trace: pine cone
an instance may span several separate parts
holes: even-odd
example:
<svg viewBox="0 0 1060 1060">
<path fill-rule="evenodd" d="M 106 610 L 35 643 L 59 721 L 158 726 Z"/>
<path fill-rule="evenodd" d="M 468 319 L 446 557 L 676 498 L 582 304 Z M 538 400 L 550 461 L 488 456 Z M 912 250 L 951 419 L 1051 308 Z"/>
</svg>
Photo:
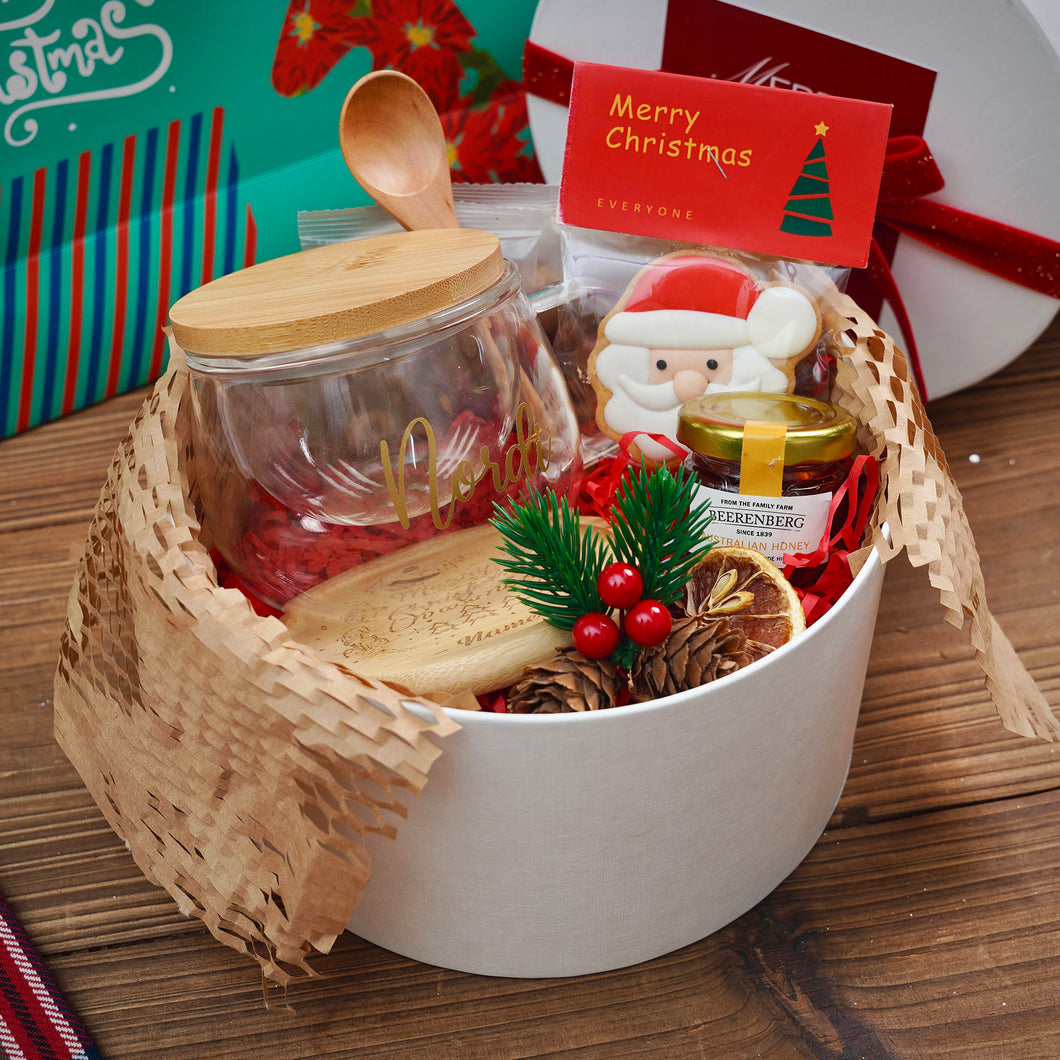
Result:
<svg viewBox="0 0 1060 1060">
<path fill-rule="evenodd" d="M 624 682 L 615 664 L 607 660 L 595 660 L 585 657 L 572 647 L 558 649 L 553 659 L 540 665 L 527 668 L 522 677 L 510 690 L 508 696 L 508 712 L 513 713 L 557 713 L 604 709 L 614 705 L 615 699 Z"/>
<path fill-rule="evenodd" d="M 755 657 L 742 630 L 731 627 L 724 617 L 704 619 L 691 616 L 675 620 L 670 636 L 660 645 L 642 650 L 636 657 L 630 672 L 630 682 L 635 700 L 642 702 L 699 686 L 749 664 Z"/>
</svg>

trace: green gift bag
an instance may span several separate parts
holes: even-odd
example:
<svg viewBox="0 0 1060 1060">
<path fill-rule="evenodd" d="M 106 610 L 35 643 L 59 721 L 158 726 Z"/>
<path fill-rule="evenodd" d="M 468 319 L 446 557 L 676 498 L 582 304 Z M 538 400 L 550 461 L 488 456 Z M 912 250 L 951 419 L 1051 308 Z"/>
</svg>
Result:
<svg viewBox="0 0 1060 1060">
<path fill-rule="evenodd" d="M 166 356 L 162 333 L 170 304 L 189 290 L 236 268 L 298 249 L 296 211 L 361 205 L 368 200 L 343 166 L 336 139 L 340 103 L 355 80 L 371 69 L 394 67 L 414 76 L 434 99 L 448 136 L 455 181 L 539 181 L 519 78 L 520 56 L 534 10 L 531 0 L 498 5 L 482 0 L 266 0 L 253 4 L 198 0 L 8 0 L 0 16 L 0 435 L 13 434 L 157 378 Z"/>
</svg>

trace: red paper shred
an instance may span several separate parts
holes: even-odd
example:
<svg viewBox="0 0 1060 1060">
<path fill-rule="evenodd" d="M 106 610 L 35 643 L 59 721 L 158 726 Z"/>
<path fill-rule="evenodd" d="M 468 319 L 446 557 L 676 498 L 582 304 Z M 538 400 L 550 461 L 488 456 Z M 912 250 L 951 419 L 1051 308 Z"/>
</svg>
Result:
<svg viewBox="0 0 1060 1060">
<path fill-rule="evenodd" d="M 879 486 L 879 467 L 876 459 L 869 456 L 857 456 L 846 479 L 833 496 L 828 517 L 828 529 L 814 553 L 785 554 L 783 572 L 801 598 L 808 627 L 830 610 L 854 579 L 849 563 L 849 554 L 861 546 Z"/>
<path fill-rule="evenodd" d="M 221 587 L 238 589 L 248 600 L 256 613 L 261 616 L 279 617 L 282 612 L 255 595 L 247 585 L 232 569 L 217 550 L 213 550 L 210 554 L 216 568 L 216 574 L 218 583 Z"/>
<path fill-rule="evenodd" d="M 638 431 L 630 431 L 623 435 L 619 442 L 619 451 L 611 460 L 601 462 L 594 470 L 583 477 L 579 508 L 582 514 L 602 517 L 609 522 L 616 495 L 630 474 L 631 470 L 640 466 L 639 461 L 632 456 L 631 449 L 636 438 L 646 436 L 671 451 L 676 459 L 683 459 L 688 451 L 666 436 Z"/>
<path fill-rule="evenodd" d="M 507 713 L 506 691 L 485 694 L 481 694 L 476 697 L 483 712 Z"/>
</svg>

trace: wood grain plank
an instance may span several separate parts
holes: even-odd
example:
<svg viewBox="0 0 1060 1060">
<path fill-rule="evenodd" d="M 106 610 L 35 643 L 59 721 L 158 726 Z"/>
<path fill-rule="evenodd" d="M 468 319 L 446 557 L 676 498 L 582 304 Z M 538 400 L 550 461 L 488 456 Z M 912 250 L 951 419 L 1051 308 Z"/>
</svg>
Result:
<svg viewBox="0 0 1060 1060">
<path fill-rule="evenodd" d="M 0 532 L 19 530 L 31 531 L 48 523 L 84 520 L 87 524 L 115 450 L 148 392 L 142 388 L 3 441 L 0 445 Z M 7 567 L 6 547 L 0 554 L 0 565 Z"/>
<path fill-rule="evenodd" d="M 51 737 L 51 685 L 72 571 L 111 456 L 144 397 L 141 391 L 0 443 L 0 885 L 107 1057 L 251 1057 L 496 1058 L 873 1057 L 1044 1058 L 1060 1055 L 1060 748 L 1008 734 L 996 720 L 965 632 L 947 626 L 925 573 L 898 559 L 888 570 L 848 781 L 828 831 L 795 874 L 751 912 L 709 939 L 636 968 L 567 980 L 508 980 L 464 975 L 411 962 L 345 934 L 314 966 L 325 977 L 290 989 L 294 1013 L 265 1009 L 256 966 L 220 945 L 143 877 Z M 928 407 L 962 491 L 981 554 L 991 605 L 1054 709 L 1060 709 L 1060 664 L 1055 645 L 1060 619 L 1060 583 L 1055 538 L 1060 512 L 1056 410 L 1060 405 L 1060 324 L 1057 320 L 1034 348 L 987 382 Z"/>
<path fill-rule="evenodd" d="M 49 960 L 106 1054 L 128 1057 L 250 1057 L 265 1047 L 276 1057 L 545 1057 L 650 1057 L 813 1056 L 1046 1058 L 1060 1050 L 1060 1006 L 1055 989 L 1060 965 L 1060 793 L 1042 795 L 829 832 L 795 873 L 757 908 L 706 940 L 635 968 L 563 980 L 507 980 L 446 971 L 405 960 L 346 935 L 316 966 L 324 978 L 291 987 L 292 1014 L 263 1010 L 258 982 L 240 958 L 189 934 L 53 955 Z"/>
<path fill-rule="evenodd" d="M 799 965 L 828 982 L 831 1005 L 870 1029 L 894 1056 L 974 1056 L 1051 1057 L 1060 1053 L 1060 1006 L 1054 986 L 1060 965 L 1060 792 L 922 815 L 918 819 L 828 833 L 800 869 L 757 910 L 797 945 Z M 793 1016 L 805 1002 L 791 994 Z"/>
</svg>

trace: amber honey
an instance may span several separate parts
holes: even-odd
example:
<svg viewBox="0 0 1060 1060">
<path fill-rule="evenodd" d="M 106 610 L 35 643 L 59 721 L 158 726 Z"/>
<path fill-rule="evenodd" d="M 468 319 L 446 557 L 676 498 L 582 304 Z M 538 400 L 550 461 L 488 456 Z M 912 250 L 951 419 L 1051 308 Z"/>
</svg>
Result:
<svg viewBox="0 0 1060 1060">
<path fill-rule="evenodd" d="M 856 443 L 856 423 L 846 411 L 829 403 L 795 395 L 735 392 L 700 396 L 681 408 L 677 439 L 691 450 L 685 463 L 699 480 L 699 500 L 710 500 L 714 516 L 710 534 L 717 543 L 755 548 L 779 564 L 785 554 L 815 551 L 826 528 L 832 497 L 850 472 Z"/>
</svg>

